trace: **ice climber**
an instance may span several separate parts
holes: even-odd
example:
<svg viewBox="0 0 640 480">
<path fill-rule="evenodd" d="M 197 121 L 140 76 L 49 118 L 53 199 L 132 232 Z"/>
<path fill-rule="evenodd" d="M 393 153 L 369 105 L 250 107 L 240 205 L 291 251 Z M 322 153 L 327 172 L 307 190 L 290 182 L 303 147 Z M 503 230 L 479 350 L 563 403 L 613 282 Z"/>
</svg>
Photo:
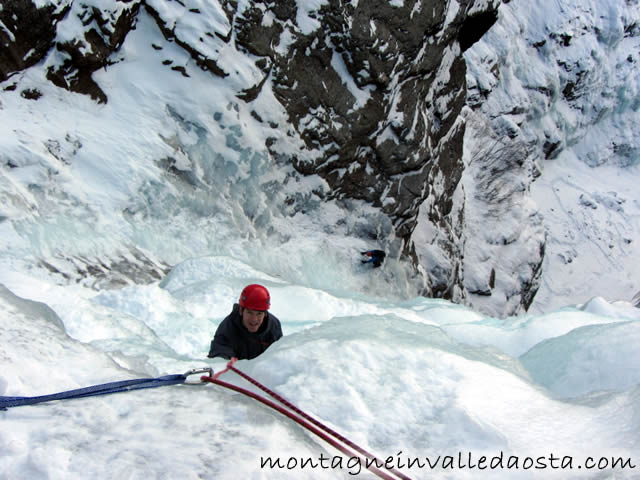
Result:
<svg viewBox="0 0 640 480">
<path fill-rule="evenodd" d="M 372 263 L 374 268 L 380 267 L 386 256 L 385 252 L 381 250 L 369 250 L 361 253 L 363 256 L 368 257 L 361 260 L 362 263 Z"/>
<path fill-rule="evenodd" d="M 273 343 L 282 337 L 282 331 L 280 322 L 274 315 L 269 313 L 270 303 L 270 294 L 264 286 L 257 284 L 246 285 L 241 293 L 238 303 L 233 305 L 232 312 L 221 322 L 216 331 L 210 347 L 208 358 L 222 357 L 228 359 L 235 357 L 239 359 L 251 359 L 260 355 Z"/>
</svg>

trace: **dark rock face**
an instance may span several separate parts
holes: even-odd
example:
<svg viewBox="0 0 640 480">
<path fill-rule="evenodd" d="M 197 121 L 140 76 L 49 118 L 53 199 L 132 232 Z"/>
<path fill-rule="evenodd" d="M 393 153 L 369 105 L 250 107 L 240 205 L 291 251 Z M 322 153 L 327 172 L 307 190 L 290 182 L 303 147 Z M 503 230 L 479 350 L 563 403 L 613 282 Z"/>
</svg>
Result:
<svg viewBox="0 0 640 480">
<path fill-rule="evenodd" d="M 459 180 L 462 167 L 460 163 L 463 128 L 455 122 L 465 100 L 465 65 L 456 46 L 456 36 L 465 14 L 462 7 L 459 21 L 442 30 L 445 12 L 441 2 L 422 2 L 418 9 L 429 14 L 411 16 L 412 6 L 394 7 L 387 1 L 362 2 L 355 8 L 350 4 L 334 1 L 320 11 L 323 30 L 316 30 L 310 35 L 296 37 L 286 56 L 281 56 L 267 46 L 277 44 L 276 34 L 283 30 L 286 22 L 295 22 L 295 8 L 281 5 L 277 17 L 282 23 L 280 27 L 275 23 L 260 32 L 262 10 L 256 7 L 243 18 L 237 19 L 239 43 L 255 54 L 268 57 L 275 93 L 291 115 L 291 121 L 309 148 L 324 151 L 314 162 L 293 158 L 296 168 L 304 174 L 319 174 L 330 183 L 333 195 L 361 199 L 381 208 L 392 217 L 401 237 L 410 238 L 418 207 L 433 192 L 428 179 L 439 172 L 445 174 L 446 180 L 439 204 L 439 215 L 446 216 L 451 209 L 448 201 Z M 346 71 L 353 84 L 348 86 L 342 76 Z"/>
<path fill-rule="evenodd" d="M 78 15 L 86 29 L 83 37 L 72 41 L 56 44 L 57 50 L 66 54 L 66 58 L 60 66 L 48 68 L 47 77 L 55 85 L 77 93 L 87 94 L 100 103 L 107 103 L 107 97 L 99 86 L 92 78 L 92 73 L 99 69 L 109 65 L 109 57 L 120 48 L 129 31 L 134 27 L 136 17 L 140 4 L 132 2 L 125 8 L 120 7 L 127 2 L 117 2 L 117 7 L 112 11 L 103 11 L 84 5 Z"/>
<path fill-rule="evenodd" d="M 289 158 L 298 173 L 321 176 L 330 186 L 329 198 L 360 199 L 380 209 L 392 220 L 399 245 L 391 255 L 409 257 L 419 267 L 412 240 L 420 207 L 427 204 L 429 221 L 442 232 L 439 242 L 450 257 L 451 268 L 444 272 L 437 264 L 429 274 L 424 294 L 451 298 L 453 289 L 462 290 L 462 246 L 463 212 L 453 209 L 453 197 L 464 168 L 462 161 L 464 122 L 459 115 L 466 100 L 466 66 L 462 54 L 495 23 L 499 1 L 458 0 L 456 9 L 438 0 L 400 1 L 378 0 L 359 1 L 329 0 L 310 16 L 319 29 L 298 24 L 298 3 L 293 0 L 256 0 L 239 12 L 238 1 L 218 0 L 231 28 L 230 32 L 202 32 L 217 41 L 235 42 L 234 48 L 257 57 L 255 63 L 264 74 L 262 81 L 236 94 L 247 103 L 256 99 L 269 78 L 274 94 L 289 113 L 289 122 L 307 149 Z M 14 39 L 0 31 L 0 37 L 8 47 L 0 55 L 0 81 L 40 60 L 54 47 L 64 59 L 49 67 L 47 77 L 54 85 L 91 96 L 100 103 L 109 101 L 91 73 L 110 64 L 142 10 L 152 16 L 166 39 L 186 49 L 199 67 L 223 79 L 228 74 L 211 58 L 207 58 L 198 47 L 175 36 L 175 26 L 166 22 L 150 1 L 115 1 L 108 11 L 66 1 L 66 7 L 36 9 L 29 0 L 15 0 L 0 13 L 0 17 L 12 32 Z M 56 23 L 66 15 L 76 15 L 85 27 L 83 37 L 62 41 L 56 40 Z M 266 145 L 274 155 L 279 155 L 277 141 Z M 26 51 L 35 51 L 25 59 Z"/>
<path fill-rule="evenodd" d="M 135 26 L 135 19 L 140 6 L 140 2 L 116 2 L 113 11 L 102 11 L 94 7 L 81 5 L 79 13 L 75 13 L 85 28 L 83 37 L 63 42 L 56 41 L 57 33 L 57 25 L 72 9 L 71 2 L 60 6 L 48 5 L 38 9 L 30 0 L 13 0 L 0 10 L 0 18 L 9 31 L 0 30 L 0 40 L 5 48 L 0 51 L 0 81 L 4 81 L 13 74 L 34 65 L 39 62 L 55 47 L 65 58 L 61 65 L 49 68 L 47 78 L 56 85 L 74 92 L 89 95 L 95 100 L 105 104 L 108 98 L 92 78 L 92 73 L 108 65 L 110 56 L 120 48 L 127 34 Z"/>
<path fill-rule="evenodd" d="M 384 0 L 356 3 L 331 1 L 318 12 L 317 19 L 323 27 L 306 36 L 290 26 L 296 23 L 295 2 L 255 2 L 254 7 L 236 20 L 238 43 L 252 53 L 264 57 L 265 75 L 272 75 L 275 94 L 290 114 L 291 122 L 309 149 L 322 153 L 310 161 L 307 157 L 293 158 L 295 168 L 303 174 L 319 174 L 332 186 L 332 196 L 361 199 L 383 210 L 392 220 L 403 243 L 402 254 L 412 255 L 411 239 L 419 208 L 427 198 L 431 197 L 429 216 L 433 224 L 444 227 L 448 237 L 448 251 L 454 256 L 458 253 L 459 218 L 452 218 L 452 197 L 461 177 L 464 124 L 458 118 L 465 101 L 465 65 L 461 52 L 488 30 L 497 17 L 497 2 L 468 16 L 475 2 L 461 2 L 457 14 L 445 23 L 447 13 L 444 2 L 426 0 L 396 7 Z M 449 296 L 451 283 L 457 280 L 455 267 L 441 285 L 426 293 L 438 296 Z M 278 41 L 288 28 L 294 38 L 285 55 L 278 54 Z M 277 21 L 263 22 L 265 12 L 274 12 Z"/>
<path fill-rule="evenodd" d="M 68 8 L 59 12 L 51 5 L 39 9 L 29 0 L 13 0 L 9 2 L 3 2 L 0 12 L 0 21 L 7 29 L 0 29 L 0 76 L 0 82 L 5 81 L 15 73 L 38 63 L 50 50 L 56 36 L 56 24 L 67 12 Z"/>
</svg>

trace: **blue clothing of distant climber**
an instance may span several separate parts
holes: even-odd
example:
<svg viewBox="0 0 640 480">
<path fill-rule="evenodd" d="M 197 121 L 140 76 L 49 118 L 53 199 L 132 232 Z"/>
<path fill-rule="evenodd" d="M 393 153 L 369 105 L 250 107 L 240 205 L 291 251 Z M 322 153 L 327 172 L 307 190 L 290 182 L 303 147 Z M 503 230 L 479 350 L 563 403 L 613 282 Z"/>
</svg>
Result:
<svg viewBox="0 0 640 480">
<path fill-rule="evenodd" d="M 385 252 L 381 250 L 367 250 L 369 251 L 361 252 L 361 254 L 369 258 L 364 259 L 360 260 L 363 264 L 368 263 L 372 263 L 374 268 L 380 267 L 386 256 Z"/>
</svg>

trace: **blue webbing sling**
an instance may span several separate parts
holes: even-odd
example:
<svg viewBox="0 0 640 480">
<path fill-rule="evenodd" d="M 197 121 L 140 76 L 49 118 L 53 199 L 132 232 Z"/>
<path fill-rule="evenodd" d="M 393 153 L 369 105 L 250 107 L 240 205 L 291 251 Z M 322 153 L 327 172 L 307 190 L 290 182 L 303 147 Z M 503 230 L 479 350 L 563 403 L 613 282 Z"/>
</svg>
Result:
<svg viewBox="0 0 640 480">
<path fill-rule="evenodd" d="M 113 382 L 76 389 L 52 394 L 32 397 L 6 396 L 0 396 L 0 410 L 6 410 L 11 407 L 30 405 L 57 400 L 78 398 L 122 392 L 140 389 L 187 383 L 188 384 L 194 384 L 186 381 L 188 376 L 207 372 L 211 375 L 212 370 L 208 368 L 194 369 L 182 374 L 167 375 L 155 378 L 144 378 Z"/>
</svg>

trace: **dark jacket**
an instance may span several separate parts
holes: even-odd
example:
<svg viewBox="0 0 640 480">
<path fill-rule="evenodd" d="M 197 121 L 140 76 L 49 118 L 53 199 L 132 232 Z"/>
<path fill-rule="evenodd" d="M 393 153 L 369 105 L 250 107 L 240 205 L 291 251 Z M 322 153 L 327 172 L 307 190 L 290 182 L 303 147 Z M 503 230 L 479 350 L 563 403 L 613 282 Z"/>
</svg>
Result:
<svg viewBox="0 0 640 480">
<path fill-rule="evenodd" d="M 262 324 L 257 332 L 251 333 L 243 326 L 238 304 L 234 304 L 232 312 L 218 326 L 210 347 L 209 358 L 220 357 L 228 359 L 235 357 L 239 359 L 251 359 L 260 355 L 273 343 L 282 337 L 281 323 L 273 314 L 267 313 Z"/>
</svg>

